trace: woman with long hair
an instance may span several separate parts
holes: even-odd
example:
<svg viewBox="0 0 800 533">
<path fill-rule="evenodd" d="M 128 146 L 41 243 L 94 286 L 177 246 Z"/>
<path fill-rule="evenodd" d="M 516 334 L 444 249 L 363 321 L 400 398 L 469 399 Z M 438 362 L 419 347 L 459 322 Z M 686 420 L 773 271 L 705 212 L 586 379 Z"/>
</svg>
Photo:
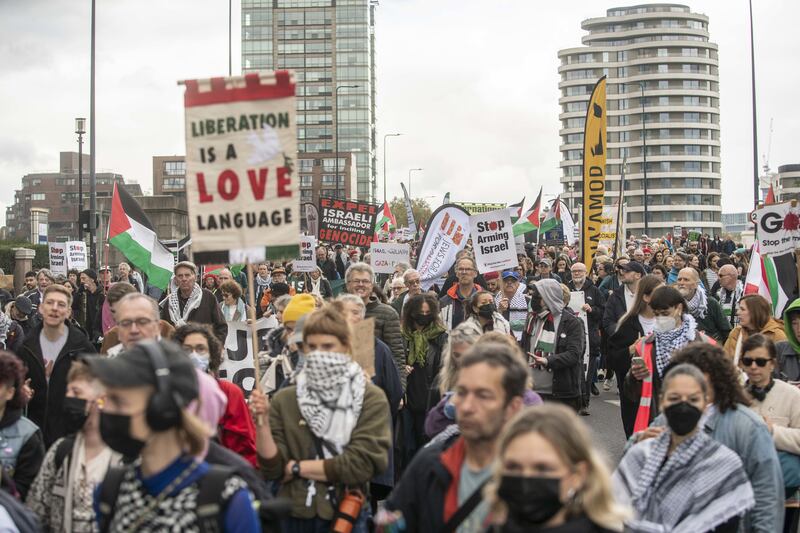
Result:
<svg viewBox="0 0 800 533">
<path fill-rule="evenodd" d="M 371 383 L 363 370 L 351 357 L 353 351 L 351 330 L 347 320 L 331 305 L 307 315 L 302 333 L 305 364 L 295 375 L 295 384 L 279 390 L 271 400 L 256 388 L 250 396 L 251 409 L 256 420 L 256 445 L 262 474 L 269 480 L 282 481 L 277 495 L 291 500 L 290 516 L 282 524 L 283 531 L 329 531 L 338 511 L 345 512 L 354 523 L 352 531 L 356 533 L 366 532 L 369 506 L 365 496 L 367 482 L 386 469 L 391 442 L 391 421 L 388 402 L 383 391 Z"/>
<path fill-rule="evenodd" d="M 656 438 L 646 440 L 635 445 L 624 455 L 613 477 L 614 493 L 618 501 L 631 504 L 636 515 L 625 524 L 633 531 L 735 532 L 739 525 L 741 514 L 755 506 L 753 489 L 740 459 L 735 453 L 708 435 L 699 423 L 710 401 L 709 388 L 702 372 L 692 364 L 680 364 L 673 367 L 664 375 L 661 399 L 667 426 Z"/>
<path fill-rule="evenodd" d="M 608 339 L 607 364 L 618 377 L 620 385 L 630 369 L 632 353 L 631 349 L 638 339 L 649 336 L 653 331 L 655 324 L 655 317 L 649 303 L 653 291 L 665 283 L 655 275 L 651 274 L 643 277 L 638 284 L 634 302 L 630 309 L 620 320 L 614 334 Z M 633 432 L 633 428 L 636 412 L 636 403 L 628 400 L 624 395 L 620 395 L 620 410 L 626 437 L 630 437 Z"/>
<path fill-rule="evenodd" d="M 571 281 L 571 262 L 569 258 L 564 255 L 560 255 L 555 262 L 554 273 L 560 278 L 562 283 L 567 284 Z"/>
<path fill-rule="evenodd" d="M 592 445 L 588 430 L 566 406 L 546 404 L 523 410 L 508 423 L 501 436 L 497 448 L 498 455 L 491 480 L 483 492 L 490 506 L 493 525 L 490 531 L 513 533 L 528 531 L 600 533 L 623 530 L 623 521 L 628 513 L 616 504 L 611 488 L 609 472 L 599 454 Z"/>
<path fill-rule="evenodd" d="M 661 250 L 656 250 L 654 254 L 653 254 L 651 258 L 650 263 L 651 268 L 656 265 L 659 264 L 663 264 L 664 254 Z"/>
<path fill-rule="evenodd" d="M 771 304 L 762 296 L 758 294 L 749 294 L 742 297 L 739 301 L 737 312 L 739 323 L 731 332 L 724 346 L 725 352 L 737 366 L 742 353 L 742 343 L 751 335 L 759 333 L 776 343 L 787 339 L 782 324 L 772 316 Z"/>
</svg>

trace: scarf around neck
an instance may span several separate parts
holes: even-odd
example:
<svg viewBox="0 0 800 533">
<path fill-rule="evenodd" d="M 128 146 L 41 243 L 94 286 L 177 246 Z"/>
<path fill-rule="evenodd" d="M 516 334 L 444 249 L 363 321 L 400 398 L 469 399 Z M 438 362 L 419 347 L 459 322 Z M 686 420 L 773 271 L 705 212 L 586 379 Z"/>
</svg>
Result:
<svg viewBox="0 0 800 533">
<path fill-rule="evenodd" d="M 351 434 L 356 425 L 362 409 L 366 387 L 366 378 L 362 368 L 345 353 L 315 351 L 306 355 L 304 366 L 296 375 L 296 392 L 299 410 L 314 435 L 323 441 L 333 446 L 338 455 L 350 441 Z M 323 445 L 323 455 L 333 456 Z"/>
<path fill-rule="evenodd" d="M 704 319 L 707 311 L 707 296 L 702 286 L 698 285 L 693 297 L 687 302 L 691 315 L 698 320 Z"/>
<path fill-rule="evenodd" d="M 239 297 L 235 306 L 230 306 L 224 303 L 224 301 L 220 303 L 220 306 L 223 316 L 227 322 L 236 321 L 242 321 L 246 319 L 246 309 L 243 300 Z"/>
<path fill-rule="evenodd" d="M 680 327 L 672 330 L 660 333 L 655 331 L 656 365 L 658 371 L 659 377 L 663 377 L 664 369 L 669 365 L 673 352 L 683 347 L 696 339 L 696 322 L 693 316 L 685 313 L 682 318 L 682 323 Z"/>
<path fill-rule="evenodd" d="M 4 313 L 0 312 L 0 343 L 5 347 L 7 336 L 12 324 L 12 321 L 10 317 Z"/>
<path fill-rule="evenodd" d="M 271 277 L 269 276 L 266 278 L 262 278 L 260 274 L 256 274 L 255 279 L 256 282 L 258 287 L 260 287 L 265 290 L 265 289 L 269 287 L 271 281 Z"/>
<path fill-rule="evenodd" d="M 444 327 L 440 326 L 435 323 L 433 323 L 421 330 L 413 329 L 409 330 L 404 327 L 402 329 L 402 335 L 408 344 L 408 351 L 407 364 L 411 366 L 418 364 L 423 367 L 425 366 L 428 347 L 430 341 L 436 338 L 446 331 Z"/>
<path fill-rule="evenodd" d="M 199 307 L 202 297 L 202 290 L 199 285 L 195 284 L 184 308 L 183 313 L 180 312 L 179 294 L 179 290 L 173 280 L 172 284 L 173 288 L 168 298 L 169 313 L 172 322 L 175 327 L 179 327 L 185 325 L 188 321 L 188 317 L 191 312 Z"/>
</svg>

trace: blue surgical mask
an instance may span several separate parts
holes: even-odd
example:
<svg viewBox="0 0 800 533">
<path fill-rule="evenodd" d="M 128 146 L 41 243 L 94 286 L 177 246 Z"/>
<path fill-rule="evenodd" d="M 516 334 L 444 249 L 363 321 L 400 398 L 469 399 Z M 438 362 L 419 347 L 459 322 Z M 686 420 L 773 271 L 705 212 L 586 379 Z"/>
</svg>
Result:
<svg viewBox="0 0 800 533">
<path fill-rule="evenodd" d="M 189 355 L 190 358 L 196 369 L 197 369 L 205 373 L 208 371 L 209 365 L 209 360 L 207 356 L 200 355 L 199 353 L 193 351 Z"/>
</svg>

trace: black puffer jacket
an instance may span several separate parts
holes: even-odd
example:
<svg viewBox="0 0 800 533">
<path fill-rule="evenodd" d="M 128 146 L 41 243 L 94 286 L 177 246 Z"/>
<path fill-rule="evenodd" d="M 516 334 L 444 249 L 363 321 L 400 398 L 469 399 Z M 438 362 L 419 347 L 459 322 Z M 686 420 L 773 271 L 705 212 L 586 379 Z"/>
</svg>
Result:
<svg viewBox="0 0 800 533">
<path fill-rule="evenodd" d="M 601 323 L 605 307 L 605 299 L 602 294 L 602 292 L 587 277 L 581 287 L 576 287 L 572 280 L 567 284 L 571 291 L 584 291 L 585 303 L 591 307 L 591 311 L 587 314 L 588 332 L 590 347 L 590 354 L 594 355 L 599 353 L 600 347 L 600 333 Z"/>
<path fill-rule="evenodd" d="M 556 334 L 556 341 L 554 352 L 550 355 L 546 356 L 548 360 L 547 368 L 553 372 L 552 395 L 556 398 L 575 398 L 580 396 L 581 370 L 585 345 L 585 337 L 582 320 L 576 317 L 568 307 L 561 311 L 561 317 Z M 523 336 L 523 349 L 526 353 L 531 351 L 531 333 L 536 315 L 530 314 Z"/>
</svg>

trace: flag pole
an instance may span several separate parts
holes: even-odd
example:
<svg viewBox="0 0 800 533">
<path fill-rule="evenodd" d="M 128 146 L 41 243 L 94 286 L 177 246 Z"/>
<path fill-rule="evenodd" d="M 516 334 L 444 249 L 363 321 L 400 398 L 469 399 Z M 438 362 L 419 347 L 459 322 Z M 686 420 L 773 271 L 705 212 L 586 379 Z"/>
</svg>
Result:
<svg viewBox="0 0 800 533">
<path fill-rule="evenodd" d="M 251 304 L 246 307 L 248 316 L 248 321 L 251 333 L 253 354 L 254 372 L 254 390 L 261 391 L 260 378 L 261 374 L 258 354 L 260 353 L 257 332 L 255 306 L 254 278 L 252 265 L 248 257 L 246 264 L 248 284 L 248 298 Z M 255 421 L 256 425 L 262 426 L 262 416 L 258 415 Z"/>
</svg>

